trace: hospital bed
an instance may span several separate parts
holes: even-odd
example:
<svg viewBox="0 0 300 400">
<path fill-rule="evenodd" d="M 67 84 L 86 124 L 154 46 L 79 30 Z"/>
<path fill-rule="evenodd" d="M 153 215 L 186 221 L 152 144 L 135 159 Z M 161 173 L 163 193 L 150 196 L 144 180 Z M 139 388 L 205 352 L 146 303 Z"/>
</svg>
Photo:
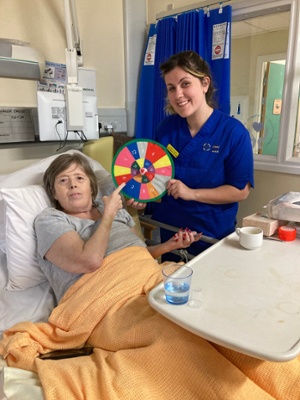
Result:
<svg viewBox="0 0 300 400">
<path fill-rule="evenodd" d="M 35 247 L 32 224 L 35 217 L 42 209 L 49 205 L 47 198 L 41 186 L 43 174 L 48 165 L 57 155 L 47 158 L 21 170 L 5 176 L 0 176 L 0 284 L 0 336 L 9 327 L 21 321 L 26 320 L 35 322 L 46 321 L 55 305 L 54 297 L 49 284 L 44 279 L 37 265 L 37 261 L 34 255 Z M 83 153 L 88 156 L 99 181 L 102 181 L 103 194 L 108 194 L 112 188 L 109 173 L 114 153 L 118 147 L 127 141 L 124 136 L 115 136 L 102 137 L 99 141 L 90 141 L 84 146 Z M 42 398 L 42 390 L 36 375 L 27 371 L 17 370 L 7 367 L 4 361 L 0 359 L 0 368 L 3 367 L 0 380 L 0 400 L 5 399 L 4 391 L 12 396 L 24 396 L 28 391 L 28 398 Z M 145 221 L 142 228 L 139 219 L 139 214 L 134 210 L 130 211 L 135 221 L 139 235 L 144 240 L 144 232 L 150 241 L 152 239 L 152 232 L 155 227 Z M 95 160 L 101 160 L 102 166 Z M 24 378 L 24 387 L 22 383 Z"/>
<path fill-rule="evenodd" d="M 44 172 L 53 159 L 60 154 L 49 157 L 25 168 L 5 176 L 0 176 L 0 321 L 0 336 L 9 327 L 21 321 L 31 321 L 35 322 L 46 321 L 55 306 L 54 296 L 49 284 L 44 278 L 38 267 L 35 251 L 35 238 L 33 228 L 33 223 L 35 216 L 50 204 L 42 185 L 42 180 Z M 40 384 L 35 374 L 29 372 L 6 367 L 6 363 L 0 359 L 0 370 L 3 366 L 0 377 L 0 400 L 7 398 L 3 391 L 10 394 L 8 398 L 27 399 L 43 398 Z M 88 157 L 103 190 L 102 195 L 109 194 L 114 187 L 109 173 L 96 161 Z M 109 164 L 104 161 L 109 158 L 110 154 L 106 152 L 106 156 L 102 158 L 107 169 Z M 70 150 L 66 153 L 81 152 L 77 150 Z"/>
<path fill-rule="evenodd" d="M 93 375 L 85 374 L 88 370 L 88 360 L 91 356 L 78 358 L 78 366 L 70 372 L 68 368 L 69 361 L 40 361 L 43 365 L 39 375 L 22 367 L 7 366 L 6 361 L 0 358 L 0 400 L 13 399 L 75 399 L 84 398 L 88 400 L 108 399 L 151 400 L 155 398 L 162 400 L 197 399 L 247 400 L 256 399 L 297 400 L 300 392 L 297 360 L 286 364 L 283 369 L 275 363 L 263 362 L 210 343 L 167 320 L 152 309 L 147 302 L 147 289 L 132 298 L 130 286 L 127 297 L 119 304 L 115 298 L 108 313 L 109 321 L 99 332 L 100 338 L 104 341 L 103 348 L 96 353 L 102 363 L 97 372 L 104 383 L 100 391 L 93 396 L 84 397 L 74 394 L 73 390 L 83 391 L 94 383 Z M 54 155 L 16 172 L 0 178 L 0 333 L 20 322 L 27 321 L 43 323 L 58 310 L 50 286 L 38 267 L 35 255 L 35 238 L 32 224 L 36 215 L 50 204 L 41 185 L 43 173 L 50 163 L 58 155 Z M 101 186 L 103 195 L 110 192 L 112 183 L 108 171 L 92 158 L 89 158 Z M 65 310 L 59 315 L 68 315 L 62 322 L 75 315 L 78 309 L 74 308 L 70 311 Z M 92 321 L 106 306 L 105 302 L 100 305 L 96 304 L 96 312 L 91 315 Z M 81 323 L 90 317 L 86 311 L 75 316 Z M 60 389 L 67 390 L 67 397 L 58 396 L 56 391 Z M 126 265 L 126 256 L 115 279 L 121 274 Z M 45 374 L 45 368 L 53 383 L 49 388 Z M 151 276 L 146 286 L 156 285 L 155 279 Z M 68 150 L 73 153 L 79 150 Z M 108 320 L 105 314 L 103 321 Z M 129 281 L 125 288 L 131 285 Z"/>
</svg>

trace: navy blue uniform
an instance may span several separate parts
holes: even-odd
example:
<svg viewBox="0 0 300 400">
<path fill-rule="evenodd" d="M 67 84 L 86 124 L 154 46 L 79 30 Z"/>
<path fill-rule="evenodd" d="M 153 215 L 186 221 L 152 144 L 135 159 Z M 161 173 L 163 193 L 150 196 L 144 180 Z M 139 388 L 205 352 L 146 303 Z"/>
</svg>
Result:
<svg viewBox="0 0 300 400">
<path fill-rule="evenodd" d="M 224 185 L 231 185 L 242 190 L 248 182 L 254 187 L 253 152 L 249 133 L 241 122 L 215 109 L 199 132 L 192 138 L 186 120 L 178 115 L 171 115 L 161 122 L 157 128 L 155 140 L 171 150 L 175 149 L 174 155 L 178 151 L 178 157 L 173 156 L 175 168 L 175 179 L 180 180 L 191 189 L 214 188 Z M 171 196 L 165 195 L 160 203 L 154 207 L 153 218 L 164 223 L 201 232 L 205 235 L 219 239 L 223 238 L 234 231 L 236 222 L 236 216 L 238 209 L 238 202 L 216 205 L 180 199 L 175 199 Z M 193 244 L 187 251 L 196 255 L 208 247 L 207 243 L 200 241 Z M 162 230 L 160 238 L 164 241 L 171 237 L 174 233 Z"/>
</svg>

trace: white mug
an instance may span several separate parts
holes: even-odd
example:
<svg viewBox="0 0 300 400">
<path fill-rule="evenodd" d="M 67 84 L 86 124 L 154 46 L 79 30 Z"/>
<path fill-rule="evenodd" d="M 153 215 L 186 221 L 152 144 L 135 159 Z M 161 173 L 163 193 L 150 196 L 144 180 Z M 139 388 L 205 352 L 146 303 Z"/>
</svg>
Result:
<svg viewBox="0 0 300 400">
<path fill-rule="evenodd" d="M 238 228 L 236 229 L 236 233 L 239 237 L 239 242 L 241 246 L 245 248 L 250 250 L 255 249 L 261 246 L 263 242 L 263 231 L 261 228 L 255 227 L 241 227 L 243 228 Z"/>
</svg>

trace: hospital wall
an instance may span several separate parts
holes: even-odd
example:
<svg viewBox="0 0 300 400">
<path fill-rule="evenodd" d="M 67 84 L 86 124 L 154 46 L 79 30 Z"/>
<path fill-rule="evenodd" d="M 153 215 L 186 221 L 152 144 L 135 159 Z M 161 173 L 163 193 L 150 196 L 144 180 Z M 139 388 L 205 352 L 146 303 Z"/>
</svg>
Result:
<svg viewBox="0 0 300 400">
<path fill-rule="evenodd" d="M 82 42 L 85 68 L 95 68 L 97 72 L 97 86 L 98 108 L 125 108 L 124 50 L 123 36 L 123 7 L 122 0 L 76 0 L 79 31 Z M 39 51 L 45 60 L 57 63 L 65 63 L 66 38 L 63 0 L 32 0 L 28 1 L 14 0 L 0 0 L 0 38 L 14 39 L 28 42 Z M 9 173 L 55 153 L 59 144 L 43 144 L 0 145 L 0 174 Z M 16 79 L 0 78 L 0 106 L 23 107 L 36 107 L 37 103 L 36 96 L 37 82 Z"/>
</svg>

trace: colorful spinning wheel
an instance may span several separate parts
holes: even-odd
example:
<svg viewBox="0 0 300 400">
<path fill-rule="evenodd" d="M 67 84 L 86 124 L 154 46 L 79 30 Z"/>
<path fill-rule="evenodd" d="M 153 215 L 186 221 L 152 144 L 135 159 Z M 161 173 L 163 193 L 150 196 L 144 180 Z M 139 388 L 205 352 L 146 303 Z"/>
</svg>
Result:
<svg viewBox="0 0 300 400">
<path fill-rule="evenodd" d="M 168 180 L 174 177 L 174 166 L 172 158 L 165 147 L 154 141 L 145 139 L 135 139 L 125 144 L 117 151 L 112 164 L 112 175 L 114 182 L 118 186 L 125 181 L 126 185 L 121 191 L 127 198 L 132 198 L 140 202 L 148 202 L 156 200 L 162 197 L 166 192 L 166 185 Z"/>
</svg>

